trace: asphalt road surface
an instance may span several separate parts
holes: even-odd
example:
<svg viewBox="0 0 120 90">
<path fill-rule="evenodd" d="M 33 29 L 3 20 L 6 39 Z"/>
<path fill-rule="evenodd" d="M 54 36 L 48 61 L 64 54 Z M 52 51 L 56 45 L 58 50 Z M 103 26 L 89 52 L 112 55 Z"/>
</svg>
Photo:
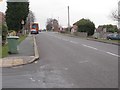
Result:
<svg viewBox="0 0 120 90">
<path fill-rule="evenodd" d="M 34 63 L 32 64 L 17 67 L 11 68 L 4 68 L 3 71 L 3 78 L 2 82 L 3 88 L 117 88 L 118 86 L 118 56 L 119 58 L 118 51 L 118 47 L 117 45 L 107 44 L 99 42 L 91 41 L 83 39 L 65 36 L 57 33 L 49 32 L 42 32 L 38 35 L 36 35 L 37 42 L 39 54 L 40 54 L 40 59 Z"/>
</svg>

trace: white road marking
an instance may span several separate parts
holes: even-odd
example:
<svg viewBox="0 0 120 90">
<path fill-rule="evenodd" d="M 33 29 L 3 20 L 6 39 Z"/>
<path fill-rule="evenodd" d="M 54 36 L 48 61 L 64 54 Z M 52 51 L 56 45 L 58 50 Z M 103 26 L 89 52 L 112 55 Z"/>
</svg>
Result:
<svg viewBox="0 0 120 90">
<path fill-rule="evenodd" d="M 84 46 L 95 50 L 99 50 L 98 49 L 91 46 L 90 46 L 83 44 L 82 45 Z"/>
<path fill-rule="evenodd" d="M 83 46 L 96 50 L 103 52 L 104 52 L 113 56 L 120 57 L 119 55 L 109 52 L 103 51 L 104 50 L 99 50 L 96 48 L 83 44 L 82 43 Z"/>
<path fill-rule="evenodd" d="M 118 57 L 120 57 L 119 55 L 109 52 L 105 52 L 108 54 Z"/>
<path fill-rule="evenodd" d="M 38 82 L 41 82 L 41 80 L 38 80 Z"/>
<path fill-rule="evenodd" d="M 86 60 L 85 61 L 81 61 L 78 63 L 83 63 L 90 62 Z"/>
<path fill-rule="evenodd" d="M 42 69 L 46 67 L 46 65 L 45 65 L 39 67 Z"/>
<path fill-rule="evenodd" d="M 68 70 L 68 68 L 65 68 L 65 70 Z"/>
<path fill-rule="evenodd" d="M 88 45 L 82 44 L 85 48 L 86 47 L 96 50 L 103 52 L 104 52 L 113 56 L 120 57 L 119 55 L 109 52 L 108 52 L 101 50 L 98 49 L 94 47 Z M 70 43 L 78 44 L 78 42 L 72 41 L 70 41 L 66 39 L 52 35 L 49 35 L 55 37 L 62 40 L 72 42 Z M 83 61 L 85 62 L 80 62 L 78 63 L 83 63 L 88 61 Z"/>
<path fill-rule="evenodd" d="M 78 42 L 72 41 L 70 41 L 71 43 L 78 44 Z"/>
<path fill-rule="evenodd" d="M 35 82 L 35 81 L 32 77 L 31 79 L 30 77 L 31 81 Z"/>
</svg>

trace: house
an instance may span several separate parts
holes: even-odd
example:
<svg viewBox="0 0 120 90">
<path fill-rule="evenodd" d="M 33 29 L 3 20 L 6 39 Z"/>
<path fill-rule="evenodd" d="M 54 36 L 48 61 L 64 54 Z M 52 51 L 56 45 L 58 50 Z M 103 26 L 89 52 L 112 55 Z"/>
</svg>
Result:
<svg viewBox="0 0 120 90">
<path fill-rule="evenodd" d="M 58 32 L 59 30 L 59 25 L 57 20 L 55 19 L 54 18 L 52 23 L 53 23 L 52 27 L 53 31 Z"/>
<path fill-rule="evenodd" d="M 71 34 L 75 34 L 73 33 L 77 32 L 78 26 L 74 24 L 73 25 L 73 26 L 71 30 Z"/>
<path fill-rule="evenodd" d="M 100 27 L 99 25 L 97 29 L 96 29 L 94 34 L 93 37 L 98 38 L 106 39 L 107 35 L 114 32 L 111 31 L 118 28 L 117 27 L 116 25 L 101 25 Z"/>
</svg>

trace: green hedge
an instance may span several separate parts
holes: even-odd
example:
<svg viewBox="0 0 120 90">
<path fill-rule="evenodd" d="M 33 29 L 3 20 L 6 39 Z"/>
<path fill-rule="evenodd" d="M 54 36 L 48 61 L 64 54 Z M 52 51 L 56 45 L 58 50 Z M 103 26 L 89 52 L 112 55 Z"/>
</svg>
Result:
<svg viewBox="0 0 120 90">
<path fill-rule="evenodd" d="M 8 33 L 8 29 L 6 25 L 4 23 L 2 26 L 2 45 L 5 45 L 6 41 L 6 38 Z"/>
</svg>

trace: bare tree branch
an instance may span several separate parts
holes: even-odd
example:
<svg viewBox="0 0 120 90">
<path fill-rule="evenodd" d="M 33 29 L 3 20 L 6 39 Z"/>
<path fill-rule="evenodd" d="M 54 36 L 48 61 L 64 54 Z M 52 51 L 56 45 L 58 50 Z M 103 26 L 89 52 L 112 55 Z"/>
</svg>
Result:
<svg viewBox="0 0 120 90">
<path fill-rule="evenodd" d="M 118 15 L 118 10 L 114 10 L 116 11 L 113 11 L 111 17 L 114 21 L 118 21 L 120 18 Z"/>
</svg>

